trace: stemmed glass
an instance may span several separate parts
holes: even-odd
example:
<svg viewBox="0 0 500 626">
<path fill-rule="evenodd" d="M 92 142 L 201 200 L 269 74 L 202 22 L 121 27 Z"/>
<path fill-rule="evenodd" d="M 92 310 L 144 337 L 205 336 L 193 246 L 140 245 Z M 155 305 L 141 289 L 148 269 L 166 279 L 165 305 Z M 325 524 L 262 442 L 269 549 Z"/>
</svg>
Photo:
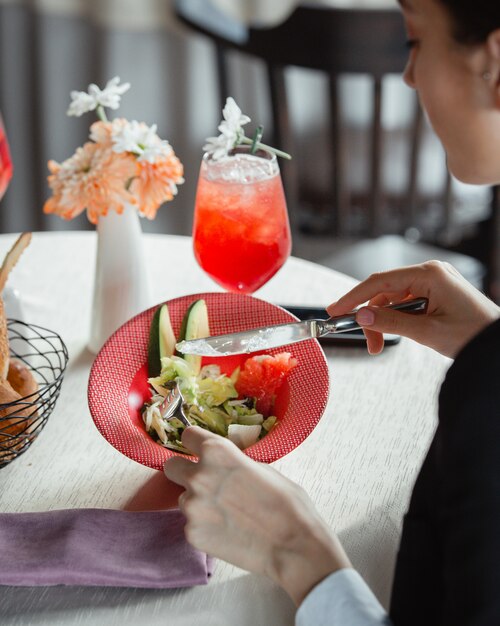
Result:
<svg viewBox="0 0 500 626">
<path fill-rule="evenodd" d="M 13 171 L 13 167 L 7 138 L 1 115 L 0 116 L 0 200 L 1 200 L 5 192 L 12 177 Z"/>
<path fill-rule="evenodd" d="M 13 173 L 13 165 L 5 129 L 1 114 L 0 116 L 0 202 L 3 197 L 11 180 Z M 7 316 L 18 320 L 22 320 L 23 316 L 18 294 L 17 290 L 6 284 L 1 292 L 0 297 L 4 305 L 4 310 Z"/>
<path fill-rule="evenodd" d="M 198 263 L 211 278 L 228 291 L 251 294 L 261 287 L 283 266 L 291 251 L 291 235 L 285 197 L 276 155 L 270 151 L 259 149 L 253 152 L 249 145 L 241 145 L 232 149 L 224 159 L 214 160 L 211 154 L 205 154 L 202 160 L 198 182 L 194 216 L 193 237 L 194 252 Z"/>
</svg>

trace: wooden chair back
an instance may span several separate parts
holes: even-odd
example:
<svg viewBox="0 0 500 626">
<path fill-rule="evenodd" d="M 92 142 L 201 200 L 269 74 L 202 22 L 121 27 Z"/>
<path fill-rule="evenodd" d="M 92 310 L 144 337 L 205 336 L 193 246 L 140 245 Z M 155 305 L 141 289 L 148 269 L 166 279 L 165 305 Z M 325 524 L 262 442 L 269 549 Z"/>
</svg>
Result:
<svg viewBox="0 0 500 626">
<path fill-rule="evenodd" d="M 329 189 L 321 197 L 308 198 L 306 190 L 302 189 L 296 162 L 285 163 L 282 168 L 285 187 L 290 204 L 305 200 L 305 204 L 326 206 L 326 230 L 338 236 L 352 235 L 352 204 L 365 205 L 364 229 L 357 235 L 374 236 L 387 232 L 388 227 L 385 218 L 387 203 L 382 181 L 384 134 L 382 123 L 383 78 L 389 74 L 399 74 L 403 71 L 408 55 L 403 19 L 398 9 L 347 9 L 315 5 L 299 6 L 286 21 L 272 28 L 248 28 L 233 24 L 229 18 L 213 9 L 209 15 L 200 9 L 196 0 L 175 0 L 176 14 L 184 24 L 210 38 L 215 44 L 220 103 L 222 107 L 231 90 L 228 54 L 232 50 L 258 58 L 265 64 L 272 116 L 274 145 L 294 154 L 294 137 L 290 119 L 285 70 L 292 66 L 322 71 L 328 79 L 329 145 Z M 344 122 L 339 101 L 339 77 L 348 74 L 361 74 L 370 76 L 372 88 L 370 134 L 368 159 L 369 185 L 362 198 L 353 199 L 348 180 Z M 401 209 L 396 231 L 403 232 L 417 223 L 418 190 L 417 181 L 423 119 L 422 112 L 415 97 L 412 123 L 408 133 L 409 153 L 407 164 L 406 189 L 399 201 Z M 442 197 L 442 226 L 446 227 L 450 209 L 450 179 L 447 175 Z"/>
</svg>

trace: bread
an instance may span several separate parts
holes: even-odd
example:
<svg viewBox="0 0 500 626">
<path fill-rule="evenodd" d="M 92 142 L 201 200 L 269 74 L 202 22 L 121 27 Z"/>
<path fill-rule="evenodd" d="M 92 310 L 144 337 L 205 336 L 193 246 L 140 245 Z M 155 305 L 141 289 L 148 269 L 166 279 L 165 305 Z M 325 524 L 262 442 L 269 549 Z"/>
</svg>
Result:
<svg viewBox="0 0 500 626">
<path fill-rule="evenodd" d="M 14 402 L 22 398 L 19 393 L 12 388 L 11 384 L 7 381 L 3 381 L 0 385 L 0 418 L 2 418 L 9 414 L 13 412 L 14 407 L 5 407 L 4 405 Z"/>
<path fill-rule="evenodd" d="M 11 271 L 18 261 L 22 253 L 29 244 L 33 235 L 29 232 L 24 232 L 18 238 L 6 255 L 0 268 L 0 381 L 6 381 L 9 367 L 9 347 L 7 325 L 3 301 L 1 297 L 5 284 Z"/>
<path fill-rule="evenodd" d="M 22 253 L 29 244 L 32 236 L 31 232 L 23 232 L 18 238 L 6 255 L 2 264 L 0 267 L 0 294 L 3 290 L 6 282 L 11 271 L 18 261 Z"/>
<path fill-rule="evenodd" d="M 35 436 L 33 432 L 36 428 L 38 414 L 35 406 L 29 404 L 30 399 L 23 403 L 22 397 L 12 386 L 7 380 L 0 382 L 0 467 L 5 464 L 14 459 Z M 23 376 L 22 381 L 25 386 L 33 383 L 28 379 L 27 381 Z M 24 368 L 32 378 L 31 374 L 27 368 L 23 366 Z"/>
<path fill-rule="evenodd" d="M 38 385 L 31 372 L 25 364 L 17 360 L 10 360 L 10 355 L 7 325 L 3 301 L 1 295 L 9 274 L 17 262 L 20 256 L 31 240 L 31 233 L 22 233 L 7 254 L 0 268 L 0 466 L 13 459 L 26 445 L 28 440 L 35 436 L 30 433 L 34 428 L 33 424 L 37 417 L 36 407 L 29 404 L 37 399 L 36 395 L 29 398 L 24 403 L 23 398 L 37 393 Z"/>
<path fill-rule="evenodd" d="M 23 403 L 6 406 L 4 405 L 20 400 L 21 396 L 12 387 L 8 381 L 3 381 L 0 385 L 0 463 L 10 460 L 15 457 L 16 453 L 24 447 L 24 439 L 20 439 L 14 443 L 12 439 L 24 433 L 30 438 L 30 426 L 35 418 L 35 414 L 31 415 L 34 411 L 33 407 L 28 406 L 26 407 Z"/>
<path fill-rule="evenodd" d="M 0 382 L 5 381 L 7 378 L 9 366 L 9 346 L 7 326 L 3 301 L 0 295 Z"/>
<path fill-rule="evenodd" d="M 27 400 L 32 402 L 37 398 L 31 394 L 35 394 L 38 390 L 38 385 L 30 369 L 25 364 L 20 361 L 12 358 L 9 363 L 7 379 L 14 391 L 18 393 L 20 397 L 24 398 L 28 396 L 33 396 Z"/>
</svg>

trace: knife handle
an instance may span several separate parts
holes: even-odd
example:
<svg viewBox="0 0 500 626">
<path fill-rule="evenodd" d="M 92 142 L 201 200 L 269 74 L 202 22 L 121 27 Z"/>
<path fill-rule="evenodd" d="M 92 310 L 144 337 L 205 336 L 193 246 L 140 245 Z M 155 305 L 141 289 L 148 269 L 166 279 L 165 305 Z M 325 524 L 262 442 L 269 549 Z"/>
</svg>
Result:
<svg viewBox="0 0 500 626">
<path fill-rule="evenodd" d="M 356 321 L 356 311 L 345 315 L 332 317 L 323 321 L 319 336 L 322 336 L 328 333 L 338 333 L 345 332 L 361 328 Z M 426 312 L 428 303 L 428 299 L 424 297 L 408 300 L 398 303 L 389 305 L 383 308 L 388 308 L 401 311 L 412 314 L 422 314 Z"/>
</svg>

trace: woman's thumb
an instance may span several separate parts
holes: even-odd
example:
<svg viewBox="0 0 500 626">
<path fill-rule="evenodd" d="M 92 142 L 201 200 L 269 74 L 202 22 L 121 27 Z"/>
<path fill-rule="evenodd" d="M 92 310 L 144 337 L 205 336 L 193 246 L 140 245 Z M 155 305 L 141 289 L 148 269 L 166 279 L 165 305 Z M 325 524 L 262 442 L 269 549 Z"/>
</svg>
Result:
<svg viewBox="0 0 500 626">
<path fill-rule="evenodd" d="M 359 309 L 356 314 L 356 320 L 361 327 L 380 332 L 394 334 L 404 336 L 412 339 L 421 342 L 425 333 L 425 329 L 428 324 L 427 315 L 423 314 L 415 314 L 403 312 L 385 307 L 379 307 L 367 306 Z"/>
</svg>

